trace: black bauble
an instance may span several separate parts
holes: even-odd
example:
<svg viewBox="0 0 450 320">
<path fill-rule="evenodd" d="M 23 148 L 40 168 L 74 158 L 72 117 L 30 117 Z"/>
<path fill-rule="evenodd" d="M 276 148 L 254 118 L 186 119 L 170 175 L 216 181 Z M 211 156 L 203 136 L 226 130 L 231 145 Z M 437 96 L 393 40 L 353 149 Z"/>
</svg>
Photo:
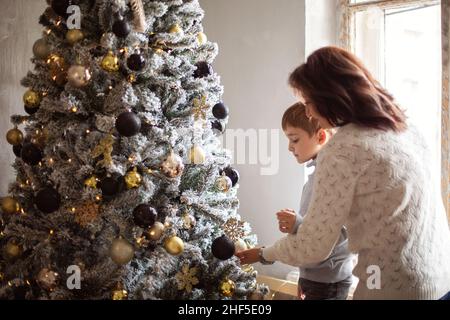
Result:
<svg viewBox="0 0 450 320">
<path fill-rule="evenodd" d="M 14 145 L 13 147 L 13 151 L 17 158 L 18 157 L 20 158 L 21 157 L 22 145 L 20 144 L 18 145 Z"/>
<path fill-rule="evenodd" d="M 146 64 L 145 58 L 140 54 L 131 54 L 127 60 L 127 64 L 128 68 L 134 71 L 141 71 L 145 66 L 145 62 Z"/>
<path fill-rule="evenodd" d="M 123 19 L 118 19 L 120 20 L 115 21 L 112 27 L 112 30 L 115 35 L 120 38 L 126 38 L 131 31 L 131 28 L 129 23 Z"/>
<path fill-rule="evenodd" d="M 125 112 L 121 114 L 120 114 L 116 121 L 115 125 L 117 130 L 122 136 L 129 137 L 133 136 L 139 133 L 141 129 L 141 121 L 139 117 L 133 112 Z"/>
<path fill-rule="evenodd" d="M 21 157 L 24 162 L 30 165 L 36 165 L 42 160 L 43 156 L 41 151 L 38 147 L 31 143 L 27 143 L 23 145 L 21 152 Z"/>
<path fill-rule="evenodd" d="M 211 123 L 211 128 L 217 133 L 223 134 L 224 130 L 224 126 L 223 125 L 220 121 L 216 120 Z"/>
<path fill-rule="evenodd" d="M 231 179 L 232 183 L 233 188 L 239 181 L 240 176 L 238 171 L 235 169 L 231 167 L 228 167 L 222 171 L 225 172 L 226 176 L 227 176 Z"/>
<path fill-rule="evenodd" d="M 43 189 L 38 192 L 35 198 L 35 204 L 39 210 L 45 213 L 51 213 L 59 209 L 61 203 L 61 199 L 59 193 L 54 189 L 50 187 L 48 187 Z"/>
<path fill-rule="evenodd" d="M 201 78 L 206 77 L 212 74 L 213 72 L 212 66 L 208 63 L 204 61 L 200 62 L 199 62 L 194 66 L 196 66 L 196 70 L 194 72 L 194 77 L 197 78 Z"/>
<path fill-rule="evenodd" d="M 24 106 L 24 108 L 25 112 L 29 114 L 30 115 L 32 115 L 36 113 L 39 109 L 38 107 L 32 107 Z"/>
<path fill-rule="evenodd" d="M 100 181 L 100 189 L 102 190 L 102 194 L 105 196 L 113 196 L 117 194 L 119 192 L 120 188 L 120 183 L 118 179 L 111 177 L 106 177 Z"/>
<path fill-rule="evenodd" d="M 227 236 L 223 235 L 222 236 L 218 238 L 213 241 L 211 249 L 214 256 L 215 257 L 221 260 L 226 260 L 230 258 L 234 255 L 235 251 L 235 246 L 233 242 Z"/>
<path fill-rule="evenodd" d="M 147 228 L 153 226 L 156 221 L 158 214 L 156 210 L 152 207 L 149 205 L 145 204 L 141 204 L 135 208 L 133 212 L 134 222 L 138 226 L 143 228 Z"/>
<path fill-rule="evenodd" d="M 223 103 L 221 102 L 214 105 L 214 106 L 212 110 L 214 117 L 220 120 L 226 119 L 229 113 L 228 107 Z"/>
<path fill-rule="evenodd" d="M 67 12 L 67 8 L 71 5 L 72 5 L 72 0 L 52 0 L 51 6 L 54 12 L 61 16 L 67 18 L 68 16 Z"/>
</svg>

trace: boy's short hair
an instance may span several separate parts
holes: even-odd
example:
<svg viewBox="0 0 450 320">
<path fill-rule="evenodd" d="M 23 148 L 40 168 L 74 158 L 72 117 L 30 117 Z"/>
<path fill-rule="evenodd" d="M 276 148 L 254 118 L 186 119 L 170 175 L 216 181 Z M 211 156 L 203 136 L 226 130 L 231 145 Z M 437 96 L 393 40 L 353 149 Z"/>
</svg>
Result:
<svg viewBox="0 0 450 320">
<path fill-rule="evenodd" d="M 308 133 L 310 137 L 317 133 L 321 128 L 317 120 L 313 118 L 309 119 L 306 114 L 306 108 L 304 104 L 300 102 L 297 102 L 286 110 L 282 118 L 282 127 L 284 131 L 289 126 L 302 129 Z"/>
</svg>

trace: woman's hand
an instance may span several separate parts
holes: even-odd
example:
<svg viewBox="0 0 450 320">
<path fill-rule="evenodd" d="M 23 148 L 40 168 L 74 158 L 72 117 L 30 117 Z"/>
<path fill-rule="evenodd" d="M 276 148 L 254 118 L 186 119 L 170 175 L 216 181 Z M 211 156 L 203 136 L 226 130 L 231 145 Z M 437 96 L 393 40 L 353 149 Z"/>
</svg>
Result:
<svg viewBox="0 0 450 320">
<path fill-rule="evenodd" d="M 285 209 L 278 212 L 277 213 L 277 217 L 279 225 L 279 230 L 284 233 L 293 233 L 296 221 L 296 214 L 294 210 L 290 209 Z"/>
<path fill-rule="evenodd" d="M 252 264 L 260 261 L 259 253 L 261 249 L 262 248 L 254 248 L 242 251 L 241 251 L 235 254 L 240 259 L 241 265 L 250 264 Z"/>
</svg>

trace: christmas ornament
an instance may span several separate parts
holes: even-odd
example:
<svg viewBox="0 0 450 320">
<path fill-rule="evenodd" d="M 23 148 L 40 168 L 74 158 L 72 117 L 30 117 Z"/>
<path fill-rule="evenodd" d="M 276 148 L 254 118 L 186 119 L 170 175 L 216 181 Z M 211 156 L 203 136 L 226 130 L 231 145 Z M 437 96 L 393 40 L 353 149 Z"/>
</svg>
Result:
<svg viewBox="0 0 450 320">
<path fill-rule="evenodd" d="M 127 64 L 128 68 L 134 71 L 141 71 L 145 66 L 145 62 L 146 64 L 145 58 L 140 54 L 136 53 L 131 55 L 130 55 L 128 59 L 127 60 Z"/>
<path fill-rule="evenodd" d="M 51 213 L 57 211 L 59 208 L 61 203 L 61 199 L 59 193 L 54 189 L 50 187 L 47 187 L 39 191 L 35 197 L 34 202 L 38 209 L 43 212 L 46 213 Z"/>
<path fill-rule="evenodd" d="M 133 246 L 126 240 L 122 238 L 117 238 L 112 241 L 112 243 L 110 249 L 110 256 L 113 261 L 117 264 L 120 265 L 124 265 L 128 263 L 133 259 L 135 251 L 134 250 Z"/>
<path fill-rule="evenodd" d="M 140 227 L 145 228 L 153 226 L 157 218 L 158 213 L 157 212 L 154 208 L 147 204 L 141 204 L 135 208 L 133 212 L 134 222 L 134 223 Z"/>
<path fill-rule="evenodd" d="M 106 56 L 102 59 L 101 63 L 101 67 L 106 71 L 109 72 L 116 72 L 119 70 L 120 66 L 118 57 L 111 51 L 109 51 Z"/>
<path fill-rule="evenodd" d="M 55 69 L 55 70 L 51 72 L 51 77 L 54 82 L 60 87 L 64 87 L 67 82 L 67 71 L 64 69 Z"/>
<path fill-rule="evenodd" d="M 128 292 L 125 290 L 124 290 L 122 285 L 120 284 L 118 284 L 116 288 L 113 291 L 111 296 L 112 300 L 116 300 L 114 301 L 121 300 L 127 300 L 128 296 Z"/>
<path fill-rule="evenodd" d="M 19 145 L 14 145 L 13 147 L 13 151 L 17 158 L 18 157 L 20 158 L 21 156 L 22 146 L 21 144 Z"/>
<path fill-rule="evenodd" d="M 179 26 L 181 25 L 175 24 L 174 25 L 173 24 L 169 30 L 169 33 L 183 33 L 183 29 Z"/>
<path fill-rule="evenodd" d="M 94 202 L 88 202 L 78 207 L 77 207 L 74 213 L 75 217 L 75 220 L 78 224 L 82 226 L 86 226 L 90 224 L 95 221 L 98 217 L 100 212 L 100 205 Z"/>
<path fill-rule="evenodd" d="M 227 236 L 223 235 L 221 237 L 217 238 L 213 241 L 211 249 L 214 256 L 219 259 L 222 260 L 227 260 L 231 258 L 234 254 L 235 252 L 235 247 L 233 241 L 230 240 Z"/>
<path fill-rule="evenodd" d="M 42 160 L 43 156 L 41 150 L 35 145 L 31 143 L 27 143 L 23 145 L 21 152 L 21 157 L 24 162 L 30 165 L 36 165 Z"/>
<path fill-rule="evenodd" d="M 197 164 L 195 165 L 203 164 L 205 161 L 206 156 L 204 151 L 200 146 L 196 145 L 193 145 L 189 152 L 189 159 L 191 164 Z"/>
<path fill-rule="evenodd" d="M 36 113 L 39 109 L 38 107 L 34 108 L 36 107 L 31 108 L 31 107 L 24 106 L 24 108 L 25 112 L 29 114 L 30 115 L 32 115 Z"/>
<path fill-rule="evenodd" d="M 136 82 L 137 80 L 136 75 L 132 73 L 127 76 L 127 81 L 132 84 Z"/>
<path fill-rule="evenodd" d="M 235 252 L 237 253 L 248 249 L 247 243 L 243 240 L 242 239 L 238 239 L 238 240 L 234 242 L 235 248 Z"/>
<path fill-rule="evenodd" d="M 56 13 L 62 17 L 67 18 L 68 16 L 67 12 L 67 8 L 71 5 L 72 1 L 73 0 L 52 0 L 51 7 L 54 11 Z"/>
<path fill-rule="evenodd" d="M 116 121 L 115 125 L 117 130 L 122 136 L 129 137 L 133 136 L 139 133 L 141 129 L 141 121 L 139 117 L 133 112 L 125 112 L 121 114 L 120 114 Z"/>
<path fill-rule="evenodd" d="M 36 280 L 39 286 L 45 290 L 52 291 L 56 288 L 58 282 L 59 274 L 47 268 L 43 268 L 38 274 Z"/>
<path fill-rule="evenodd" d="M 128 22 L 126 21 L 125 21 L 122 17 L 115 21 L 112 27 L 112 30 L 115 35 L 119 38 L 126 38 L 131 31 L 131 28 Z"/>
<path fill-rule="evenodd" d="M 23 99 L 25 106 L 31 108 L 35 108 L 39 107 L 41 101 L 41 97 L 39 93 L 30 89 L 31 90 L 26 91 L 23 97 Z"/>
<path fill-rule="evenodd" d="M 233 296 L 236 287 L 234 281 L 233 281 L 230 279 L 225 279 L 219 283 L 219 291 L 222 296 L 227 297 L 229 298 Z"/>
<path fill-rule="evenodd" d="M 18 258 L 22 255 L 23 251 L 22 247 L 15 238 L 11 238 L 6 244 L 3 249 L 3 255 L 6 260 L 12 261 Z"/>
<path fill-rule="evenodd" d="M 237 241 L 240 239 L 245 237 L 247 233 L 245 227 L 245 222 L 239 220 L 235 218 L 231 218 L 227 220 L 227 221 L 222 227 L 222 228 L 227 236 L 227 237 L 233 241 Z"/>
<path fill-rule="evenodd" d="M 202 45 L 207 43 L 207 37 L 205 33 L 201 32 L 200 31 L 197 35 L 197 41 L 199 45 Z"/>
<path fill-rule="evenodd" d="M 182 217 L 183 224 L 183 228 L 188 230 L 194 228 L 196 224 L 196 220 L 194 216 L 193 216 L 188 213 L 184 213 Z"/>
<path fill-rule="evenodd" d="M 45 59 L 49 56 L 51 52 L 51 48 L 50 47 L 45 39 L 39 39 L 34 43 L 33 48 L 33 52 L 34 56 L 38 59 Z"/>
<path fill-rule="evenodd" d="M 4 197 L 1 201 L 1 207 L 3 212 L 7 214 L 12 214 L 20 211 L 20 206 L 18 202 L 12 197 Z"/>
<path fill-rule="evenodd" d="M 163 224 L 160 222 L 155 222 L 153 226 L 148 230 L 147 235 L 150 239 L 154 241 L 158 241 L 161 237 L 164 232 L 165 228 L 164 224 Z"/>
<path fill-rule="evenodd" d="M 224 127 L 220 121 L 216 120 L 212 122 L 211 125 L 212 130 L 215 131 L 216 134 L 223 134 L 224 130 Z"/>
<path fill-rule="evenodd" d="M 194 72 L 194 77 L 197 78 L 203 78 L 211 75 L 213 72 L 212 66 L 208 63 L 204 61 L 203 61 L 196 63 L 196 69 Z"/>
<path fill-rule="evenodd" d="M 167 238 L 164 243 L 164 247 L 168 253 L 170 253 L 172 255 L 178 255 L 182 253 L 184 249 L 184 242 L 179 237 L 175 236 L 170 236 L 172 237 Z"/>
<path fill-rule="evenodd" d="M 232 183 L 231 179 L 224 174 L 217 179 L 215 184 L 217 189 L 221 191 L 222 192 L 228 192 L 232 187 Z"/>
<path fill-rule="evenodd" d="M 136 188 L 140 186 L 142 182 L 142 177 L 138 172 L 136 166 L 133 170 L 128 172 L 125 177 L 125 182 L 128 189 Z"/>
<path fill-rule="evenodd" d="M 196 121 L 200 119 L 206 120 L 206 113 L 209 108 L 209 107 L 206 103 L 207 99 L 206 96 L 202 96 L 201 100 L 197 98 L 194 99 L 193 102 L 194 107 L 193 110 L 194 117 Z"/>
<path fill-rule="evenodd" d="M 14 146 L 16 145 L 20 145 L 22 143 L 23 139 L 23 134 L 19 129 L 15 128 L 10 130 L 7 132 L 6 138 L 8 142 L 9 143 Z"/>
<path fill-rule="evenodd" d="M 237 170 L 231 167 L 227 167 L 227 168 L 222 171 L 231 179 L 232 183 L 233 188 L 239 181 L 240 176 Z"/>
<path fill-rule="evenodd" d="M 142 0 L 130 0 L 130 3 L 131 9 L 133 13 L 133 25 L 136 32 L 144 33 L 145 32 L 147 27 L 146 24 L 146 20 L 145 13 L 143 5 Z"/>
<path fill-rule="evenodd" d="M 221 103 L 218 103 L 213 107 L 212 112 L 215 118 L 219 119 L 220 120 L 226 119 L 228 116 L 229 112 L 228 108 L 224 103 L 220 102 Z"/>
<path fill-rule="evenodd" d="M 84 185 L 93 189 L 96 189 L 97 187 L 97 183 L 99 182 L 99 178 L 98 180 L 97 176 L 93 175 L 85 180 Z"/>
<path fill-rule="evenodd" d="M 98 156 L 103 156 L 103 159 L 96 164 L 98 165 L 105 168 L 109 167 L 112 163 L 112 156 L 114 140 L 113 136 L 110 134 L 100 140 L 99 144 L 96 146 L 92 152 L 92 156 L 95 158 L 100 157 Z"/>
<path fill-rule="evenodd" d="M 80 41 L 84 39 L 84 35 L 82 31 L 78 29 L 70 29 L 66 34 L 66 39 L 70 45 L 73 45 Z"/>
<path fill-rule="evenodd" d="M 166 176 L 170 178 L 175 178 L 179 176 L 183 173 L 184 167 L 183 161 L 180 156 L 179 156 L 172 151 L 171 152 L 167 159 L 162 163 L 161 168 L 162 173 Z"/>
<path fill-rule="evenodd" d="M 103 179 L 102 179 L 100 183 L 100 188 L 102 191 L 103 196 L 113 196 L 117 194 L 119 192 L 120 188 L 120 182 L 116 179 L 112 177 L 107 177 Z"/>
<path fill-rule="evenodd" d="M 51 79 L 59 86 L 64 86 L 67 81 L 67 72 L 68 66 L 63 58 L 56 54 L 51 54 L 47 60 L 47 64 L 49 65 L 50 75 Z"/>
<path fill-rule="evenodd" d="M 184 290 L 188 293 L 192 293 L 193 286 L 198 285 L 199 281 L 196 275 L 199 269 L 195 267 L 191 268 L 190 268 L 188 264 L 184 264 L 180 272 L 178 272 L 175 276 L 176 279 L 178 283 L 178 290 Z"/>
<path fill-rule="evenodd" d="M 79 88 L 86 86 L 89 82 L 91 78 L 91 74 L 88 68 L 85 67 L 81 65 L 74 65 L 69 68 L 68 73 L 68 83 L 74 87 Z"/>
</svg>

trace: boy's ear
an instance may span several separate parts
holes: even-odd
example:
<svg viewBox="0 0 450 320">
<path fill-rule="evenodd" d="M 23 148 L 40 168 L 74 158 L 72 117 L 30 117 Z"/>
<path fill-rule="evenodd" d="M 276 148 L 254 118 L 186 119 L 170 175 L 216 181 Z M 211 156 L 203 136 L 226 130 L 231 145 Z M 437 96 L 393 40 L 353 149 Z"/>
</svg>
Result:
<svg viewBox="0 0 450 320">
<path fill-rule="evenodd" d="M 318 134 L 317 132 L 318 141 L 319 139 L 319 144 L 323 145 L 324 144 L 326 143 L 328 136 L 327 137 L 327 132 L 323 129 L 319 129 Z"/>
</svg>

